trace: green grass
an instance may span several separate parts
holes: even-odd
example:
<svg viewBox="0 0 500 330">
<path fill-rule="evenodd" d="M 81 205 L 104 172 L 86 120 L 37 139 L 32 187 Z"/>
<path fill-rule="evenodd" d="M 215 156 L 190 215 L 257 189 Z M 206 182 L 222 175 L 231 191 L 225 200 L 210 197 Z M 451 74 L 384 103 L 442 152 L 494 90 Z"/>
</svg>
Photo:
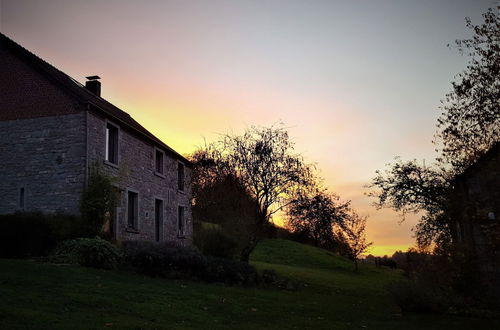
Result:
<svg viewBox="0 0 500 330">
<path fill-rule="evenodd" d="M 20 260 L 0 260 L 0 329 L 236 329 L 447 329 L 494 328 L 496 321 L 437 315 L 402 314 L 383 288 L 386 284 L 400 277 L 398 272 L 363 266 L 358 274 L 352 272 L 352 265 L 346 260 L 319 249 L 284 240 L 268 240 L 259 245 L 252 257 L 252 263 L 259 268 L 274 269 L 278 274 L 303 283 L 299 291 L 245 288 L 201 283 L 150 278 L 128 273 L 89 269 L 73 266 L 63 266 Z"/>
</svg>

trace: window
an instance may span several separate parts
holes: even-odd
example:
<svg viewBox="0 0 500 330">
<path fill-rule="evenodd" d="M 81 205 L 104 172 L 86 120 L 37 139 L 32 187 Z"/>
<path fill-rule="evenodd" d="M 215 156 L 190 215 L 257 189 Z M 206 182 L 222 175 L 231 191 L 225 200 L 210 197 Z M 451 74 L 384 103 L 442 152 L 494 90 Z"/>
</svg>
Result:
<svg viewBox="0 0 500 330">
<path fill-rule="evenodd" d="M 184 208 L 183 206 L 179 206 L 178 209 L 178 236 L 180 237 L 184 237 L 185 225 L 185 214 Z"/>
<path fill-rule="evenodd" d="M 128 191 L 127 208 L 127 226 L 128 228 L 137 230 L 138 228 L 138 194 L 134 192 L 130 191 Z"/>
<path fill-rule="evenodd" d="M 25 208 L 25 189 L 24 187 L 19 189 L 19 208 L 22 210 L 26 209 Z"/>
<path fill-rule="evenodd" d="M 164 155 L 163 151 L 159 150 L 160 149 L 155 149 L 155 172 L 158 174 L 164 174 Z"/>
<path fill-rule="evenodd" d="M 118 127 L 115 126 L 109 123 L 107 123 L 106 130 L 106 141 L 105 160 L 109 162 L 110 163 L 117 165 L 118 163 Z"/>
<path fill-rule="evenodd" d="M 184 189 L 185 174 L 184 173 L 184 164 L 180 163 L 178 163 L 178 190 L 183 191 Z"/>
<path fill-rule="evenodd" d="M 157 199 L 155 199 L 155 241 L 160 242 L 161 240 L 161 236 L 163 224 L 163 200 Z"/>
</svg>

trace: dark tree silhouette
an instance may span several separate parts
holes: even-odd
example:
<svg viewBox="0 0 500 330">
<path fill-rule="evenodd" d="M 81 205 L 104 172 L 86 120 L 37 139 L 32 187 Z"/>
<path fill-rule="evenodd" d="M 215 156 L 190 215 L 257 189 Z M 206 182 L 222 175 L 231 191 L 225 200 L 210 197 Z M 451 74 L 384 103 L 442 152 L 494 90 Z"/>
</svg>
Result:
<svg viewBox="0 0 500 330">
<path fill-rule="evenodd" d="M 470 57 L 469 63 L 464 71 L 458 75 L 456 81 L 452 82 L 452 90 L 442 102 L 442 112 L 438 120 L 434 143 L 438 146 L 440 154 L 437 164 L 427 167 L 414 161 L 402 162 L 398 160 L 385 172 L 378 171 L 369 187 L 378 189 L 368 194 L 379 199 L 375 204 L 379 207 L 388 207 L 403 213 L 424 211 L 424 214 L 416 227 L 417 243 L 422 246 L 428 245 L 433 241 L 441 245 L 451 241 L 451 221 L 449 217 L 449 192 L 453 178 L 469 166 L 488 149 L 500 140 L 500 23 L 499 6 L 496 10 L 490 9 L 484 14 L 484 23 L 476 26 L 466 17 L 466 26 L 472 30 L 474 36 L 470 39 L 458 40 L 454 42 L 460 52 Z"/>
<path fill-rule="evenodd" d="M 300 194 L 287 209 L 287 228 L 293 233 L 299 233 L 309 239 L 316 246 L 335 250 L 334 249 L 340 245 L 339 239 L 335 234 L 335 227 L 341 225 L 346 217 L 348 217 L 348 212 L 350 208 L 350 201 L 344 202 L 340 201 L 339 196 L 316 188 L 310 192 Z"/>
<path fill-rule="evenodd" d="M 452 82 L 452 91 L 446 95 L 441 108 L 442 112 L 438 120 L 435 142 L 441 145 L 441 154 L 443 161 L 452 165 L 459 172 L 471 164 L 495 143 L 500 141 L 500 6 L 495 9 L 489 9 L 484 15 L 484 24 L 474 25 L 469 18 L 466 18 L 466 26 L 473 31 L 473 38 L 454 41 L 455 45 L 461 53 L 470 57 L 469 63 L 464 71 L 458 75 L 456 81 Z"/>
<path fill-rule="evenodd" d="M 389 169 L 383 171 L 376 171 L 376 175 L 368 187 L 374 189 L 367 194 L 378 199 L 375 203 L 376 208 L 388 207 L 400 212 L 404 215 L 408 212 L 416 213 L 425 212 L 416 227 L 416 233 L 417 243 L 421 246 L 427 246 L 433 241 L 439 241 L 445 238 L 449 238 L 450 232 L 450 221 L 447 215 L 448 201 L 447 196 L 451 181 L 453 177 L 447 169 L 438 165 L 428 166 L 419 163 L 415 160 L 404 162 L 397 157 L 395 163 L 389 165 Z"/>
<path fill-rule="evenodd" d="M 356 212 L 352 211 L 344 220 L 338 231 L 337 235 L 347 244 L 348 248 L 348 255 L 350 259 L 354 262 L 355 267 L 355 271 L 358 271 L 358 260 L 361 255 L 366 252 L 373 242 L 368 242 L 366 236 L 366 225 L 367 217 L 360 216 Z"/>
<path fill-rule="evenodd" d="M 226 134 L 218 141 L 205 147 L 197 153 L 203 155 L 202 160 L 210 169 L 208 173 L 204 170 L 194 174 L 194 180 L 209 182 L 215 178 L 229 175 L 236 179 L 246 190 L 255 201 L 257 206 L 258 219 L 253 231 L 248 232 L 248 243 L 241 251 L 241 261 L 248 261 L 251 253 L 261 238 L 265 228 L 273 215 L 292 203 L 296 194 L 309 185 L 313 179 L 311 166 L 306 164 L 301 155 L 294 153 L 294 143 L 290 140 L 287 130 L 281 126 L 261 127 L 252 126 L 241 135 Z M 194 195 L 196 202 L 196 189 L 193 189 Z"/>
</svg>

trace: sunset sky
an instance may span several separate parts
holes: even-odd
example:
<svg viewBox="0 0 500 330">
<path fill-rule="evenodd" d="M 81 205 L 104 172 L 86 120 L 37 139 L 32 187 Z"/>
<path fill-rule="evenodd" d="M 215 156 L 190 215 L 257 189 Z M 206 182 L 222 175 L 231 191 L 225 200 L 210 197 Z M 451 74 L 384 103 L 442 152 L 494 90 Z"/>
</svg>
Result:
<svg viewBox="0 0 500 330">
<path fill-rule="evenodd" d="M 375 244 L 370 253 L 381 255 L 413 245 L 411 228 L 417 221 L 413 215 L 400 225 L 398 215 L 390 210 L 376 211 L 364 187 L 379 169 L 398 155 L 405 159 L 425 159 L 430 162 L 435 156 L 432 140 L 440 101 L 450 89 L 454 75 L 465 68 L 466 60 L 446 44 L 470 35 L 463 19 L 468 16 L 477 23 L 487 8 L 498 4 L 495 0 L 335 1 L 190 1 L 76 1 L 66 0 L 50 1 L 0 0 L 0 30 L 5 34 L 59 69 L 84 84 L 85 76 L 98 74 L 102 79 L 102 96 L 130 114 L 144 126 L 180 153 L 187 154 L 203 143 L 217 138 L 218 134 L 229 132 L 239 133 L 250 125 L 268 125 L 283 121 L 296 143 L 296 150 L 304 155 L 307 161 L 316 164 L 328 188 L 345 199 L 350 199 L 359 213 L 369 216 L 368 236 Z"/>
</svg>

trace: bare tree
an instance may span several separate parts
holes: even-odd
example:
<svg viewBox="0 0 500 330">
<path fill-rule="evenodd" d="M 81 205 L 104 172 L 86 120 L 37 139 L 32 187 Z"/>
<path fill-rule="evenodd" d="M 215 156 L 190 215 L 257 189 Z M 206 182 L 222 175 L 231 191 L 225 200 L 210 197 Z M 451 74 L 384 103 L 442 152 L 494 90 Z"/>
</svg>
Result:
<svg viewBox="0 0 500 330">
<path fill-rule="evenodd" d="M 287 130 L 281 125 L 268 127 L 261 127 L 253 126 L 249 128 L 241 135 L 228 134 L 223 136 L 221 140 L 207 146 L 198 153 L 209 169 L 208 173 L 199 172 L 193 175 L 200 180 L 213 180 L 221 176 L 230 175 L 238 180 L 256 202 L 258 214 L 258 220 L 252 231 L 248 233 L 248 243 L 241 252 L 241 261 L 248 261 L 251 253 L 261 238 L 265 228 L 274 214 L 292 203 L 296 194 L 310 185 L 313 179 L 311 166 L 305 163 L 302 156 L 294 152 L 294 143 L 290 140 Z"/>
<path fill-rule="evenodd" d="M 353 211 L 344 221 L 340 228 L 338 232 L 338 236 L 343 238 L 347 245 L 349 249 L 348 254 L 349 258 L 354 262 L 355 267 L 355 271 L 358 271 L 358 260 L 361 255 L 366 252 L 373 242 L 368 242 L 366 236 L 366 224 L 367 218 L 359 215 Z"/>
</svg>

